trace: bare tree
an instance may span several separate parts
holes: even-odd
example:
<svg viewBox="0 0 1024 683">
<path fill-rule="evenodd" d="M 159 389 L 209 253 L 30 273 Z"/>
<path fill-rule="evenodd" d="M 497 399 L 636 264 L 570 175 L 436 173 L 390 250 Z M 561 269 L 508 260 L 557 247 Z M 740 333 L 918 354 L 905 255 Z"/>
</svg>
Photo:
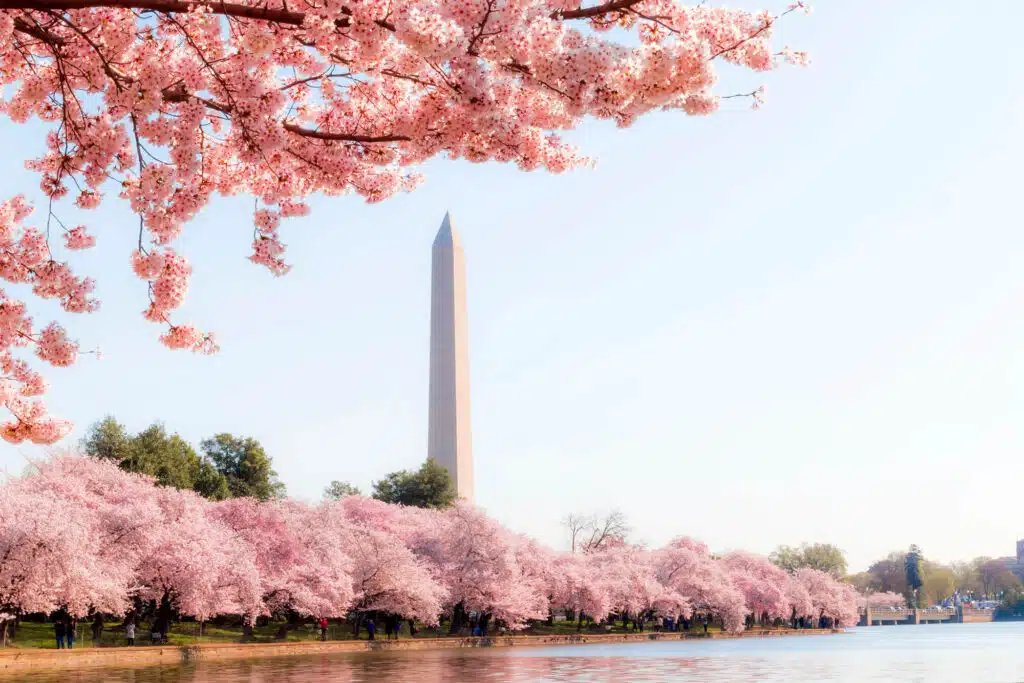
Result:
<svg viewBox="0 0 1024 683">
<path fill-rule="evenodd" d="M 574 554 L 578 550 L 584 553 L 594 552 L 603 548 L 616 541 L 624 541 L 631 530 L 623 513 L 618 510 L 613 510 L 605 514 L 582 515 L 574 513 L 567 515 L 563 520 L 563 525 L 569 533 L 571 550 Z"/>
<path fill-rule="evenodd" d="M 592 517 L 573 513 L 569 513 L 561 522 L 566 529 L 570 538 L 571 552 L 575 554 L 578 542 L 593 522 Z"/>
</svg>

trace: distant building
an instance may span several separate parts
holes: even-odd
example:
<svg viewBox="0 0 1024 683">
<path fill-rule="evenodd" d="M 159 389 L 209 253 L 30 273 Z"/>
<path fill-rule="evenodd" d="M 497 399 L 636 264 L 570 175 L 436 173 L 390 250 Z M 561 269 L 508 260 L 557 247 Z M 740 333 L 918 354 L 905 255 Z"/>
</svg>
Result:
<svg viewBox="0 0 1024 683">
<path fill-rule="evenodd" d="M 1010 561 L 1007 568 L 1023 581 L 1024 581 L 1024 539 L 1016 541 L 1016 556 L 1015 561 L 1011 558 L 1006 558 Z"/>
</svg>

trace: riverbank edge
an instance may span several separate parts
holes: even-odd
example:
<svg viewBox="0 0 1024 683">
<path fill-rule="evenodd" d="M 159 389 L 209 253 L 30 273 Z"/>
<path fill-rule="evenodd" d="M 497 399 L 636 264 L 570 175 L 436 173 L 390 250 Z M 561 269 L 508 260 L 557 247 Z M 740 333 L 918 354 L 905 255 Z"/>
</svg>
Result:
<svg viewBox="0 0 1024 683">
<path fill-rule="evenodd" d="M 0 672 L 30 669 L 63 669 L 72 668 L 168 665 L 197 661 L 243 659 L 318 654 L 454 649 L 492 647 L 533 647 L 644 642 L 663 642 L 840 634 L 842 629 L 771 629 L 745 631 L 737 634 L 719 633 L 658 632 L 619 634 L 526 635 L 512 636 L 429 638 L 397 640 L 353 640 L 268 643 L 213 643 L 179 646 L 153 646 L 67 649 L 26 649 L 8 648 L 0 651 Z"/>
</svg>

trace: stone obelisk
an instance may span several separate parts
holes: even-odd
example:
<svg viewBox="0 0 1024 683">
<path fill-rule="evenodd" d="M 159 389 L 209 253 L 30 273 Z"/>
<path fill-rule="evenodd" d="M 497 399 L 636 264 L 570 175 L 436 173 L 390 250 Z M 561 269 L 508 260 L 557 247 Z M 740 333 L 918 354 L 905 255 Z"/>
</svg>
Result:
<svg viewBox="0 0 1024 683">
<path fill-rule="evenodd" d="M 446 213 L 432 248 L 428 456 L 446 467 L 451 474 L 459 497 L 474 503 L 469 383 L 468 330 L 466 294 L 465 258 L 460 240 L 451 223 L 450 215 Z"/>
</svg>

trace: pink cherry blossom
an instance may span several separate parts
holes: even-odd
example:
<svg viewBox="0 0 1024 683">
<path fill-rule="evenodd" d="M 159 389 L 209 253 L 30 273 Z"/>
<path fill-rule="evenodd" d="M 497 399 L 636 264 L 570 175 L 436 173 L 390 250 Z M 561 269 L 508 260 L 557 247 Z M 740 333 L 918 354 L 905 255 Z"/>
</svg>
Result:
<svg viewBox="0 0 1024 683">
<path fill-rule="evenodd" d="M 672 110 L 698 117 L 716 112 L 724 95 L 716 87 L 718 63 L 764 72 L 781 63 L 806 64 L 807 55 L 791 48 L 773 49 L 773 32 L 780 17 L 807 8 L 801 1 L 775 14 L 664 0 L 603 0 L 587 5 L 568 0 L 511 0 L 499 5 L 468 0 L 412 0 L 294 4 L 278 0 L 160 0 L 159 12 L 145 2 L 102 0 L 8 0 L 0 11 L 0 111 L 16 124 L 38 119 L 46 131 L 40 156 L 27 161 L 49 210 L 35 225 L 23 224 L 32 209 L 21 195 L 0 204 L 0 281 L 27 285 L 34 297 L 57 300 L 68 313 L 95 311 L 94 283 L 52 255 L 47 235 L 67 202 L 82 210 L 95 209 L 115 193 L 139 219 L 130 267 L 142 281 L 138 305 L 145 319 L 160 326 L 160 341 L 170 348 L 209 353 L 217 349 L 211 335 L 177 317 L 187 298 L 191 266 L 177 243 L 190 222 L 217 195 L 249 194 L 255 200 L 250 260 L 278 276 L 288 273 L 282 219 L 307 214 L 309 196 L 355 194 L 373 203 L 413 189 L 422 181 L 414 168 L 436 157 L 515 164 L 519 169 L 559 172 L 593 163 L 561 137 L 589 118 L 610 120 L 623 129 L 650 112 Z M 38 326 L 23 303 L 0 291 L 0 357 L 39 344 Z M 51 443 L 65 431 L 36 403 L 31 415 L 5 403 L 13 418 L 0 428 L 7 440 Z M 95 247 L 96 239 L 88 225 L 66 229 L 63 242 L 70 251 Z M 64 365 L 75 357 L 65 348 L 36 354 Z M 25 395 L 41 394 L 45 383 L 36 381 Z M 759 107 L 763 90 L 745 94 Z"/>
<path fill-rule="evenodd" d="M 852 585 L 838 581 L 825 572 L 808 568 L 797 569 L 796 577 L 803 585 L 809 594 L 815 612 L 813 616 L 818 617 L 825 617 L 836 621 L 843 626 L 853 626 L 858 623 L 857 596 L 856 590 Z"/>
<path fill-rule="evenodd" d="M 338 542 L 333 519 L 324 508 L 313 508 L 291 501 L 262 502 L 243 498 L 216 503 L 211 510 L 212 515 L 226 524 L 241 541 L 254 551 L 254 560 L 259 579 L 262 607 L 258 613 L 274 613 L 290 609 L 307 616 L 342 617 L 348 612 L 353 599 L 351 572 L 354 565 L 346 544 Z"/>
<path fill-rule="evenodd" d="M 905 607 L 906 603 L 904 596 L 894 592 L 889 591 L 885 592 L 878 592 L 858 595 L 857 602 L 858 607 L 862 609 L 866 607 L 876 608 Z"/>
<path fill-rule="evenodd" d="M 292 611 L 301 615 L 340 618 L 355 612 L 383 612 L 436 625 L 442 614 L 476 611 L 515 629 L 547 616 L 551 608 L 567 608 L 599 622 L 613 613 L 637 617 L 709 615 L 731 631 L 742 630 L 746 617 L 830 619 L 844 627 L 856 624 L 858 599 L 876 604 L 897 602 L 894 594 L 857 595 L 853 587 L 817 570 L 801 569 L 790 576 L 759 556 L 735 551 L 719 559 L 702 543 L 683 537 L 653 551 L 618 540 L 580 554 L 554 551 L 495 522 L 480 509 L 463 503 L 442 511 L 387 504 L 358 496 L 314 506 L 291 500 L 263 502 L 246 498 L 211 503 L 192 492 L 157 486 L 152 478 L 122 471 L 114 463 L 57 452 L 31 465 L 29 474 L 0 483 L 0 612 L 51 611 L 63 606 L 79 617 L 93 610 L 123 614 L 135 598 L 157 601 L 164 616 L 172 610 L 204 620 L 220 614 L 253 618 Z M 0 383 L 0 395 L 22 412 L 17 382 Z M 24 367 L 11 363 L 7 372 L 23 373 Z"/>
<path fill-rule="evenodd" d="M 87 234 L 85 226 L 78 226 L 68 231 L 65 235 L 65 244 L 68 249 L 76 250 L 89 248 L 95 245 L 96 241 L 95 236 Z"/>
<path fill-rule="evenodd" d="M 785 572 L 764 557 L 744 552 L 733 552 L 725 556 L 723 560 L 729 572 L 733 583 L 743 594 L 748 612 L 758 619 L 765 615 L 771 618 L 789 618 L 791 606 L 787 595 L 788 577 Z"/>
<path fill-rule="evenodd" d="M 712 557 L 706 545 L 685 537 L 677 539 L 655 552 L 654 563 L 657 578 L 665 586 L 672 589 L 688 600 L 694 611 L 714 614 L 721 619 L 724 629 L 731 631 L 742 631 L 747 611 L 743 594 L 734 586 L 724 563 Z"/>
</svg>

